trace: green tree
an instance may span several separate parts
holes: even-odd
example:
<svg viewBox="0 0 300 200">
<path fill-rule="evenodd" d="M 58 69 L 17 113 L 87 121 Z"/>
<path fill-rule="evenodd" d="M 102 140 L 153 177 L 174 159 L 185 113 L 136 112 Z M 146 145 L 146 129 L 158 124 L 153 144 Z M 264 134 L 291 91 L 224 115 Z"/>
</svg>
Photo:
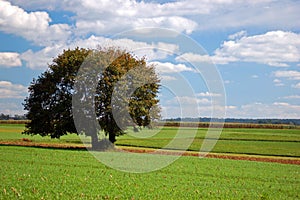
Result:
<svg viewBox="0 0 300 200">
<path fill-rule="evenodd" d="M 29 87 L 29 97 L 25 98 L 24 108 L 28 111 L 27 116 L 30 121 L 26 126 L 24 134 L 48 136 L 52 138 L 58 138 L 69 133 L 74 133 L 78 134 L 82 132 L 88 136 L 91 136 L 93 148 L 98 148 L 99 142 L 98 135 L 99 131 L 97 127 L 104 131 L 113 144 L 116 140 L 116 136 L 124 134 L 127 126 L 135 124 L 139 126 L 151 126 L 151 121 L 159 118 L 159 112 L 157 95 L 159 88 L 159 80 L 153 66 L 146 64 L 145 58 L 138 59 L 129 52 L 114 48 L 100 49 L 93 50 L 77 48 L 73 50 L 66 50 L 53 61 L 49 66 L 48 70 L 41 74 L 37 79 L 33 81 Z M 74 123 L 73 117 L 74 114 L 82 117 Z M 75 125 L 82 122 L 86 124 L 78 125 L 85 128 L 78 130 Z M 74 105 L 85 105 L 82 107 L 74 107 Z M 96 127 L 95 121 L 101 126 Z"/>
</svg>

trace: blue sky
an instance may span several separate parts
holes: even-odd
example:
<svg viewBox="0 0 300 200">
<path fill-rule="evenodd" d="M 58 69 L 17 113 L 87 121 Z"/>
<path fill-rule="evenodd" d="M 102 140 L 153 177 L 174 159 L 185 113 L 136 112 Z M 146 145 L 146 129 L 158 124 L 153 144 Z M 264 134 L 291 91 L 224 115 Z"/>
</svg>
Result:
<svg viewBox="0 0 300 200">
<path fill-rule="evenodd" d="M 20 0 L 0 0 L 0 113 L 13 114 L 24 114 L 22 103 L 27 94 L 27 89 L 30 82 L 46 69 L 48 64 L 64 49 L 77 47 L 94 48 L 107 42 L 125 48 L 141 56 L 146 55 L 148 62 L 154 64 L 162 79 L 163 86 L 160 97 L 164 117 L 180 117 L 211 116 L 212 108 L 212 99 L 221 95 L 207 87 L 208 77 L 202 77 L 194 71 L 191 63 L 197 63 L 203 65 L 210 63 L 211 70 L 216 69 L 224 86 L 226 98 L 226 117 L 243 118 L 300 118 L 300 1 L 283 1 L 267 0 L 249 1 L 227 0 L 212 1 L 192 0 L 164 1 L 106 0 L 71 0 L 67 1 L 55 0 L 26 1 Z M 195 42 L 202 47 L 203 51 L 195 51 L 190 45 L 181 52 L 180 41 L 168 40 L 158 29 L 166 29 L 179 35 L 176 39 L 183 37 Z M 157 31 L 149 38 L 142 40 L 138 37 L 130 37 L 123 32 L 135 29 L 145 29 L 151 27 Z M 182 88 L 184 84 L 191 89 L 190 94 L 188 88 Z M 198 112 L 195 112 L 195 104 Z"/>
</svg>

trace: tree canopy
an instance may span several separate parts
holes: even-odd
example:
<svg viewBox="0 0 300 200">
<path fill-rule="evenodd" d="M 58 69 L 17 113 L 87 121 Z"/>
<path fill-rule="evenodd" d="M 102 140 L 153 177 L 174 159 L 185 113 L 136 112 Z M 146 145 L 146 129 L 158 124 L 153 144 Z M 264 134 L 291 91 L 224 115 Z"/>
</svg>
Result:
<svg viewBox="0 0 300 200">
<path fill-rule="evenodd" d="M 87 136 L 91 136 L 93 149 L 99 145 L 98 136 L 99 129 L 90 129 L 77 130 L 76 126 L 79 122 L 73 123 L 74 112 L 86 119 L 91 117 L 90 113 L 87 109 L 92 108 L 96 119 L 90 119 L 91 122 L 96 121 L 112 143 L 116 142 L 116 136 L 124 134 L 126 129 L 129 125 L 146 126 L 151 126 L 151 121 L 159 118 L 159 112 L 157 95 L 160 81 L 155 71 L 154 66 L 147 65 L 145 58 L 139 59 L 127 51 L 114 48 L 99 49 L 93 50 L 89 49 L 78 48 L 71 50 L 66 50 L 52 61 L 47 70 L 36 79 L 34 79 L 29 87 L 29 95 L 25 100 L 24 105 L 24 109 L 28 111 L 27 117 L 30 121 L 26 126 L 24 134 L 47 136 L 51 136 L 51 138 L 58 138 L 69 133 L 77 133 L 84 132 Z M 94 104 L 90 107 L 86 106 L 77 108 L 74 104 L 78 105 L 89 104 Z M 87 123 L 85 127 L 91 127 Z M 88 73 L 83 72 L 85 69 Z"/>
</svg>

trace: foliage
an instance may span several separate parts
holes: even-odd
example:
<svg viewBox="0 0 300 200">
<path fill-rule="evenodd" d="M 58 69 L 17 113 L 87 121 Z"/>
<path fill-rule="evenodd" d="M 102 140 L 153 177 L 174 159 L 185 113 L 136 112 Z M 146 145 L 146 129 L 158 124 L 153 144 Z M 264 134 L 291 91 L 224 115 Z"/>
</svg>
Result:
<svg viewBox="0 0 300 200">
<path fill-rule="evenodd" d="M 24 109 L 28 111 L 27 116 L 30 121 L 26 126 L 24 134 L 47 136 L 48 134 L 52 138 L 58 138 L 69 133 L 76 133 L 76 129 L 72 117 L 71 103 L 72 97 L 72 92 L 75 76 L 81 64 L 90 51 L 88 50 L 78 48 L 74 50 L 67 50 L 53 60 L 53 64 L 49 65 L 49 69 L 40 75 L 38 79 L 34 79 L 28 89 L 29 91 L 29 97 L 25 98 Z"/>
<path fill-rule="evenodd" d="M 82 131 L 87 135 L 92 137 L 92 141 L 93 147 L 97 148 L 98 142 L 98 131 L 91 121 L 97 118 L 101 127 L 109 137 L 109 140 L 114 144 L 116 136 L 123 134 L 130 121 L 129 119 L 123 117 L 124 107 L 118 108 L 119 104 L 114 102 L 112 96 L 118 81 L 131 70 L 135 73 L 131 80 L 125 79 L 121 85 L 134 90 L 123 103 L 129 106 L 130 119 L 140 126 L 145 126 L 149 125 L 151 120 L 158 117 L 159 109 L 156 109 L 158 101 L 156 98 L 159 86 L 159 82 L 153 66 L 146 65 L 145 58 L 138 59 L 128 52 L 114 48 L 90 50 L 77 48 L 74 50 L 65 50 L 63 53 L 53 60 L 53 64 L 49 65 L 49 69 L 32 82 L 29 88 L 29 97 L 25 99 L 24 107 L 28 112 L 27 117 L 30 121 L 26 126 L 25 134 L 47 136 L 48 134 L 52 138 L 58 138 L 69 133 L 77 133 Z M 84 123 L 85 129 L 77 130 L 73 120 L 74 112 L 81 117 L 78 123 Z M 151 78 L 151 83 L 142 85 L 135 88 L 135 81 L 138 81 L 146 77 Z M 72 107 L 75 98 L 75 105 L 86 105 L 81 109 Z M 120 118 L 118 123 L 115 121 L 114 110 Z M 95 109 L 95 118 L 92 114 Z M 96 89 L 94 91 L 94 85 L 96 85 Z"/>
<path fill-rule="evenodd" d="M 299 199 L 300 195 L 300 171 L 299 166 L 270 163 L 213 159 L 200 159 L 196 157 L 182 157 L 169 166 L 161 170 L 149 173 L 140 174 L 124 173 L 105 166 L 95 159 L 91 154 L 86 151 L 59 150 L 21 147 L 14 147 L 0 146 L 0 165 L 1 169 L 0 174 L 0 199 L 118 199 L 260 199 L 264 198 L 271 199 Z"/>
</svg>

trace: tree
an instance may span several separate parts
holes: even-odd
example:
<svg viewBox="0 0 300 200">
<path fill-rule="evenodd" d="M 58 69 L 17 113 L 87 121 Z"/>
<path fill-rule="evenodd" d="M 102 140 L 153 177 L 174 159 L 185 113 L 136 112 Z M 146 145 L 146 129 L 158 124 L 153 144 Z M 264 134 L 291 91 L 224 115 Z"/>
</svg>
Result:
<svg viewBox="0 0 300 200">
<path fill-rule="evenodd" d="M 48 136 L 52 138 L 58 138 L 69 133 L 74 133 L 78 134 L 82 132 L 92 138 L 92 145 L 94 149 L 98 148 L 99 142 L 98 135 L 99 131 L 93 123 L 96 121 L 108 137 L 110 142 L 114 143 L 117 136 L 124 134 L 127 127 L 134 124 L 141 126 L 151 126 L 151 121 L 159 118 L 159 112 L 157 95 L 159 88 L 159 80 L 153 66 L 146 64 L 145 58 L 138 59 L 129 52 L 115 48 L 99 49 L 94 50 L 77 48 L 73 50 L 66 50 L 60 55 L 50 64 L 48 70 L 41 74 L 35 81 L 35 78 L 29 87 L 29 97 L 25 98 L 24 109 L 28 111 L 27 117 L 30 121 L 26 126 L 24 134 Z M 74 114 L 82 117 L 84 123 L 85 129 L 77 130 L 76 125 L 82 121 L 80 119 L 74 124 Z M 86 105 L 81 108 L 73 105 Z M 82 69 L 88 73 L 82 73 Z M 102 69 L 98 69 L 104 66 L 106 66 Z M 95 116 L 90 114 L 94 112 Z"/>
</svg>

